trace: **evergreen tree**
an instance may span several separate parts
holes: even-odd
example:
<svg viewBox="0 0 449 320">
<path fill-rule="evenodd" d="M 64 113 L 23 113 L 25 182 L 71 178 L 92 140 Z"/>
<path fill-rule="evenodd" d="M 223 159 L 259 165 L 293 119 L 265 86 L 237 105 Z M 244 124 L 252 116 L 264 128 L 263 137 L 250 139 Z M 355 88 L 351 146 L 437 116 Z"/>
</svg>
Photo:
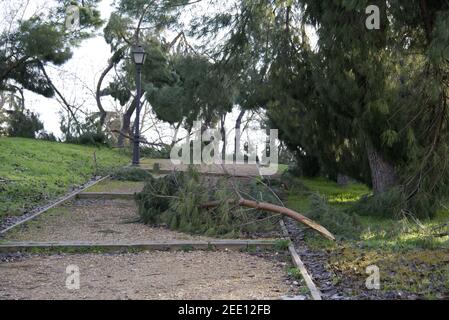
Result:
<svg viewBox="0 0 449 320">
<path fill-rule="evenodd" d="M 281 130 L 281 136 L 289 146 L 300 154 L 316 156 L 328 174 L 344 173 L 371 183 L 376 195 L 387 193 L 396 195 L 394 201 L 386 205 L 386 210 L 392 213 L 407 210 L 420 215 L 428 215 L 434 213 L 439 201 L 448 191 L 449 173 L 447 169 L 448 125 L 447 101 L 448 97 L 448 1 L 416 0 L 412 1 L 282 0 L 270 2 L 236 0 L 235 9 L 197 19 L 192 28 L 193 32 L 206 40 L 220 32 L 228 34 L 225 43 L 216 47 L 214 53 L 236 74 L 250 74 L 255 66 L 262 83 L 258 91 L 272 123 Z M 380 10 L 380 30 L 368 30 L 365 24 L 367 6 L 375 4 Z M 315 29 L 318 39 L 316 48 L 310 48 L 305 30 L 309 25 Z"/>
</svg>

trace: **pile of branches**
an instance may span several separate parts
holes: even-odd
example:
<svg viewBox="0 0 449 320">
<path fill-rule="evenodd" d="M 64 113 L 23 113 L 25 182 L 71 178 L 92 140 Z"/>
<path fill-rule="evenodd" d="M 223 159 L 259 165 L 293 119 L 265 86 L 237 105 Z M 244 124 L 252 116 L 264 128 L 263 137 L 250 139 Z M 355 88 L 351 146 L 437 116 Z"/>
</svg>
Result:
<svg viewBox="0 0 449 320">
<path fill-rule="evenodd" d="M 163 178 L 158 179 L 152 178 L 148 179 L 145 187 L 141 193 L 135 196 L 139 207 L 139 215 L 144 223 L 155 225 L 164 225 L 173 230 L 211 236 L 237 237 L 276 231 L 279 226 L 278 222 L 282 215 L 290 217 L 313 229 L 329 239 L 335 240 L 334 236 L 323 227 L 302 215 L 281 205 L 272 204 L 280 202 L 276 194 L 267 187 L 262 180 L 252 179 L 240 180 L 231 176 L 221 177 L 201 176 L 191 168 L 188 172 L 174 172 Z"/>
</svg>

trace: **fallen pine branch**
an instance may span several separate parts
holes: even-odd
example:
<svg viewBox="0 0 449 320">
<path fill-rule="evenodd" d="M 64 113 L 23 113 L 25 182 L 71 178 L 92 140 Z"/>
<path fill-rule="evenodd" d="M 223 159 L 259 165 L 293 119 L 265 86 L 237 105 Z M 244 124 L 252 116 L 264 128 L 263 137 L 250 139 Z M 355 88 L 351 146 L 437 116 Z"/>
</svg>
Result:
<svg viewBox="0 0 449 320">
<path fill-rule="evenodd" d="M 269 212 L 281 214 L 289 217 L 313 229 L 325 237 L 331 240 L 335 241 L 335 237 L 327 229 L 310 219 L 302 215 L 295 211 L 288 208 L 264 202 L 259 202 L 242 198 L 239 200 L 228 200 L 229 203 L 234 204 L 241 206 Z M 209 208 L 213 208 L 221 205 L 223 201 L 214 201 L 206 203 L 200 205 L 200 208 L 206 209 Z"/>
</svg>

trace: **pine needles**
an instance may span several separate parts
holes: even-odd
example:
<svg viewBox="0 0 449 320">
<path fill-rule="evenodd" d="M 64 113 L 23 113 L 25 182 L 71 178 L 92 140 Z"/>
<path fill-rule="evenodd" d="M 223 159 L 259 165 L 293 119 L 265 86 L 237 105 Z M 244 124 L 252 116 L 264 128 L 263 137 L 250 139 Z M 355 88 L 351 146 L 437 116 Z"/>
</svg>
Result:
<svg viewBox="0 0 449 320">
<path fill-rule="evenodd" d="M 279 215 L 242 208 L 230 201 L 238 198 L 235 192 L 235 187 L 247 197 L 256 200 L 266 200 L 273 197 L 268 190 L 256 181 L 240 183 L 236 186 L 231 184 L 228 178 L 200 176 L 197 172 L 192 169 L 185 173 L 173 173 L 163 178 L 157 179 L 152 178 L 148 180 L 144 190 L 136 196 L 139 207 L 139 214 L 144 223 L 155 225 L 162 225 L 174 230 L 194 234 L 232 238 L 252 236 L 256 234 L 270 234 L 278 230 Z M 219 205 L 213 208 L 201 208 L 201 204 L 212 200 L 218 201 Z"/>
</svg>

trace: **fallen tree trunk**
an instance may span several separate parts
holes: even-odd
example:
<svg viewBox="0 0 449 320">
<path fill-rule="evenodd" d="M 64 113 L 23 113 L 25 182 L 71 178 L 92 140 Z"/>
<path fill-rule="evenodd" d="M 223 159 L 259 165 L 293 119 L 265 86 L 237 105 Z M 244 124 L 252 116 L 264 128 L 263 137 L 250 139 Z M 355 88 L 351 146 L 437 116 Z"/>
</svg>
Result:
<svg viewBox="0 0 449 320">
<path fill-rule="evenodd" d="M 242 198 L 239 200 L 229 200 L 229 203 L 236 204 L 240 206 L 246 207 L 269 212 L 281 214 L 289 217 L 313 229 L 325 237 L 331 240 L 335 241 L 335 237 L 327 229 L 310 219 L 302 215 L 295 211 L 282 206 L 274 205 L 269 203 L 253 201 Z M 201 208 L 211 208 L 219 206 L 223 202 L 217 201 L 213 201 L 200 205 Z"/>
</svg>

